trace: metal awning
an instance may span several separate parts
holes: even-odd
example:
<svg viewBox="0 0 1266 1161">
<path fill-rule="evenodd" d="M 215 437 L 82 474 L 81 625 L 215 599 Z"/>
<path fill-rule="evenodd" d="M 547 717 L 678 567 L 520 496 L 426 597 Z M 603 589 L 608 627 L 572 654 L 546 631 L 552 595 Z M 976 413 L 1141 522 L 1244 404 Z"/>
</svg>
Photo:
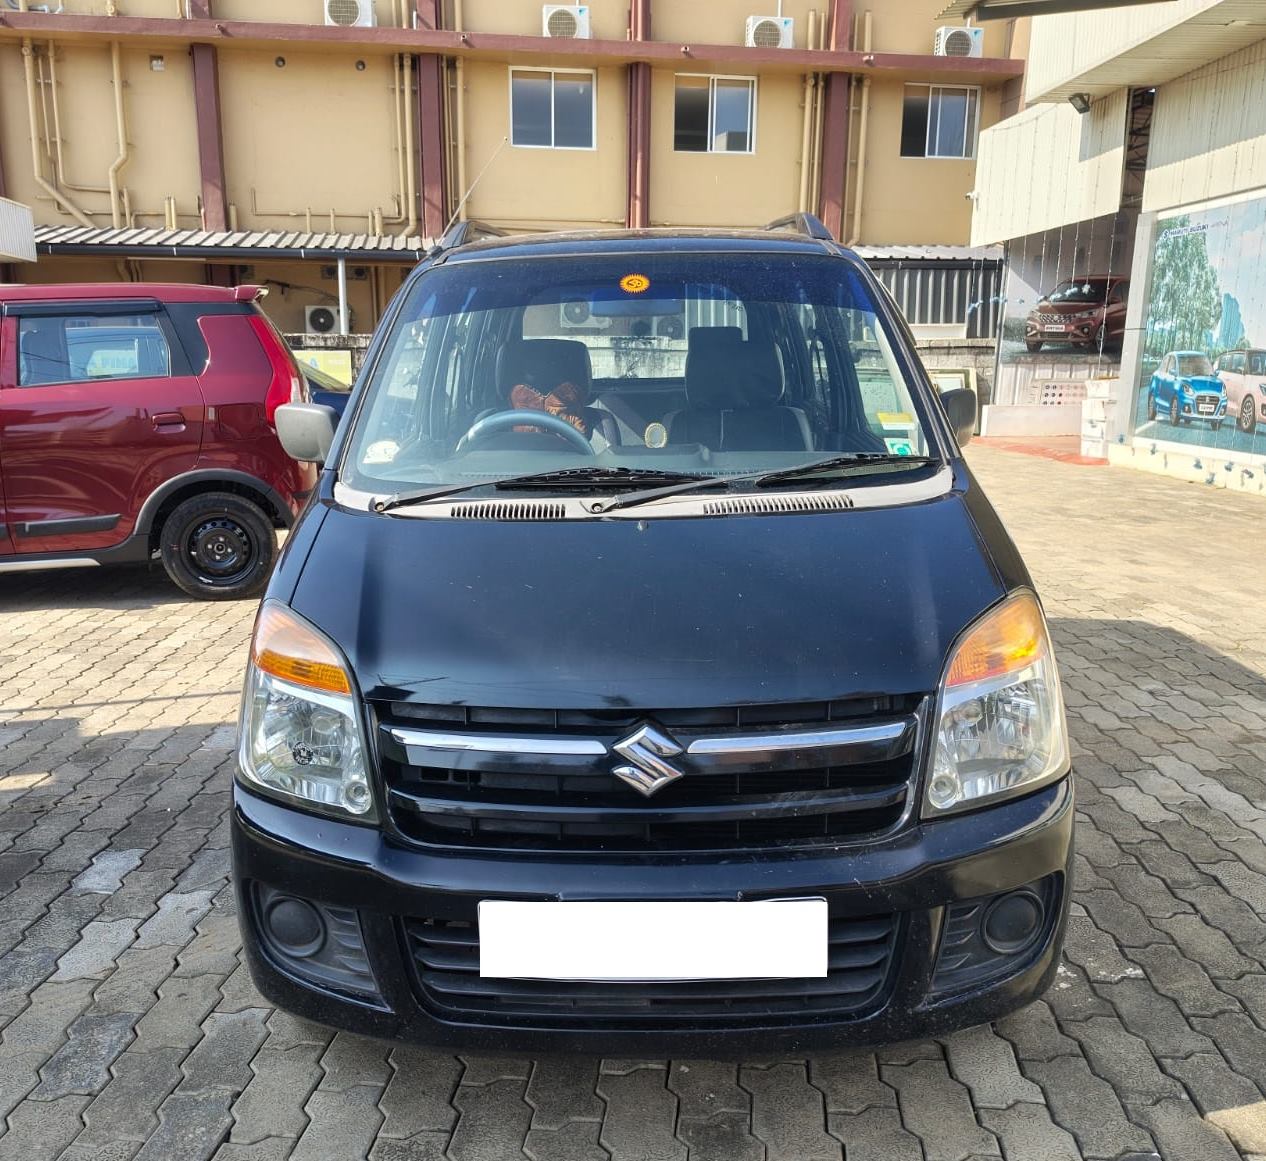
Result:
<svg viewBox="0 0 1266 1161">
<path fill-rule="evenodd" d="M 865 261 L 960 264 L 1002 262 L 1004 258 L 1004 248 L 999 245 L 975 246 L 929 245 L 855 245 L 852 250 Z"/>
<path fill-rule="evenodd" d="M 952 18 L 984 20 L 1008 19 L 1041 15 L 1089 11 L 1106 8 L 1143 4 L 1172 3 L 1174 0 L 954 0 L 938 14 L 938 20 Z"/>
<path fill-rule="evenodd" d="M 413 263 L 419 261 L 435 243 L 425 237 L 280 231 L 247 231 L 213 232 L 187 229 L 145 228 L 122 229 L 75 226 L 36 226 L 34 233 L 38 254 L 59 255 L 190 259 L 204 261 L 256 261 L 266 259 L 335 260 L 342 259 L 359 262 Z"/>
</svg>

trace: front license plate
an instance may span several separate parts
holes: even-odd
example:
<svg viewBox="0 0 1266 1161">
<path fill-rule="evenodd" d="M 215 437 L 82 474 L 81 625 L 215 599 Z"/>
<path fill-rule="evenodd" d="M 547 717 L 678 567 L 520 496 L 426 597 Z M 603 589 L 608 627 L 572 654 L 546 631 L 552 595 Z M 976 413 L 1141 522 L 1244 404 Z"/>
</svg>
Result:
<svg viewBox="0 0 1266 1161">
<path fill-rule="evenodd" d="M 1063 333 L 1067 331 L 1068 327 L 1063 324 L 1046 324 L 1043 329 L 1046 333 Z"/>
<path fill-rule="evenodd" d="M 1202 403 L 1198 405 L 1198 412 L 1201 414 L 1212 414 L 1215 410 L 1215 405 Z"/>
<path fill-rule="evenodd" d="M 483 900 L 478 907 L 481 977 L 606 981 L 663 981 L 826 977 L 828 965 L 828 907 L 825 898 L 741 902 L 528 902 Z"/>
</svg>

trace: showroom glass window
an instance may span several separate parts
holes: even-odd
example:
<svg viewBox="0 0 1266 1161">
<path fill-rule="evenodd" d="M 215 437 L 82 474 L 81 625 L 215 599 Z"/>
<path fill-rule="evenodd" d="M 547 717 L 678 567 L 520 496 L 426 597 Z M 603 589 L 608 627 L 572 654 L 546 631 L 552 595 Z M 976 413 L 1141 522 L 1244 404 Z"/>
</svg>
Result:
<svg viewBox="0 0 1266 1161">
<path fill-rule="evenodd" d="M 679 152 L 754 153 L 756 86 L 755 78 L 688 75 L 677 75 L 675 92 L 674 150 Z"/>
<path fill-rule="evenodd" d="M 969 87 L 906 84 L 904 97 L 901 142 L 901 155 L 905 157 L 950 158 L 974 158 L 978 126 L 979 88 Z"/>
<path fill-rule="evenodd" d="M 510 73 L 510 96 L 511 142 L 514 146 L 565 149 L 593 149 L 595 138 L 595 76 L 593 72 L 514 68 Z"/>
</svg>

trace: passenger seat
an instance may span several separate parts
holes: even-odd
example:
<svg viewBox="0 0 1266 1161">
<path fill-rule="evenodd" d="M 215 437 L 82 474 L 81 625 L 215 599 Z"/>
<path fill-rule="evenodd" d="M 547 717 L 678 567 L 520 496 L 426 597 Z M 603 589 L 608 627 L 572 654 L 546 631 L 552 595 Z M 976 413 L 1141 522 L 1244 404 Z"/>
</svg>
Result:
<svg viewBox="0 0 1266 1161">
<path fill-rule="evenodd" d="M 717 451 L 755 451 L 812 450 L 813 442 L 807 418 L 801 409 L 780 403 L 784 390 L 781 360 L 774 344 L 754 339 L 744 341 L 738 327 L 692 328 L 685 369 L 686 408 L 665 417 L 670 443 L 697 443 Z"/>
</svg>

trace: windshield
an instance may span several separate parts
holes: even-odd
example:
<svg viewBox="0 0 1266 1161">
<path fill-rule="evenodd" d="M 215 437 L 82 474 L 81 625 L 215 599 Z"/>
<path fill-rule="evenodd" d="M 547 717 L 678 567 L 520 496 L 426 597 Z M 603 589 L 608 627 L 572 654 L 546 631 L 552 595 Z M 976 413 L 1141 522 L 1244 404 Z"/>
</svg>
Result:
<svg viewBox="0 0 1266 1161">
<path fill-rule="evenodd" d="M 1106 279 L 1092 278 L 1090 279 L 1068 281 L 1060 284 L 1047 297 L 1047 301 L 1054 303 L 1094 304 L 1102 304 L 1107 298 L 1109 284 Z"/>
<path fill-rule="evenodd" d="M 852 266 L 838 258 L 751 254 L 644 254 L 466 261 L 435 267 L 413 285 L 368 383 L 342 464 L 343 480 L 365 491 L 384 492 L 578 468 L 721 476 L 785 469 L 849 453 L 899 457 L 927 455 L 930 444 L 868 289 Z"/>
<path fill-rule="evenodd" d="M 1184 377 L 1193 376 L 1212 376 L 1214 371 L 1210 361 L 1204 354 L 1183 354 L 1178 356 L 1179 375 Z"/>
</svg>

